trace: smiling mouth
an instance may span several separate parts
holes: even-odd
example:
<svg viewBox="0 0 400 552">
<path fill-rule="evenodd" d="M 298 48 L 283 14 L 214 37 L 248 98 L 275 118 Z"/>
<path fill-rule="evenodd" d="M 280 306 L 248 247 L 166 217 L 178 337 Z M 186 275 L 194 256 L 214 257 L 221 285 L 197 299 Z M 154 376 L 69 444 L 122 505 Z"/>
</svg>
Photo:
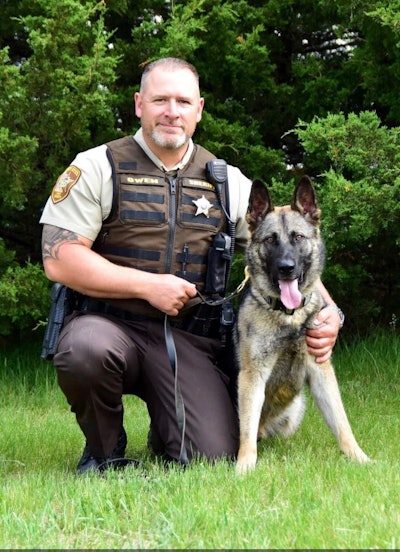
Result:
<svg viewBox="0 0 400 552">
<path fill-rule="evenodd" d="M 174 125 L 166 123 L 158 123 L 158 125 L 157 126 L 167 130 L 180 130 L 183 128 L 179 125 Z"/>
</svg>

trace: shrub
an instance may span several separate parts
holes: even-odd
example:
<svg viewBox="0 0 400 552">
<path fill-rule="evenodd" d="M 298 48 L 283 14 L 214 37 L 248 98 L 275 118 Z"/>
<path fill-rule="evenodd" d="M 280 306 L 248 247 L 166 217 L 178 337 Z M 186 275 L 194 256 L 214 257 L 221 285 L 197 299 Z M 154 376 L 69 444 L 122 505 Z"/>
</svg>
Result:
<svg viewBox="0 0 400 552">
<path fill-rule="evenodd" d="M 49 291 L 51 286 L 45 275 L 41 266 L 27 261 L 26 266 L 21 266 L 17 265 L 8 267 L 0 278 L 0 303 L 2 306 L 0 314 L 0 335 L 5 336 L 11 335 L 18 331 L 33 329 L 40 320 L 46 320 L 48 313 L 50 301 Z"/>
<path fill-rule="evenodd" d="M 305 171 L 314 176 L 320 205 L 323 211 L 323 235 L 327 250 L 327 259 L 324 282 L 340 304 L 344 305 L 350 322 L 359 329 L 369 329 L 372 323 L 389 323 L 394 317 L 398 319 L 400 312 L 399 282 L 400 260 L 399 252 L 400 234 L 400 128 L 388 128 L 381 125 L 378 116 L 372 112 L 363 112 L 358 115 L 349 114 L 347 118 L 341 114 L 329 115 L 325 118 L 315 117 L 311 123 L 300 122 L 296 130 L 305 152 Z"/>
</svg>

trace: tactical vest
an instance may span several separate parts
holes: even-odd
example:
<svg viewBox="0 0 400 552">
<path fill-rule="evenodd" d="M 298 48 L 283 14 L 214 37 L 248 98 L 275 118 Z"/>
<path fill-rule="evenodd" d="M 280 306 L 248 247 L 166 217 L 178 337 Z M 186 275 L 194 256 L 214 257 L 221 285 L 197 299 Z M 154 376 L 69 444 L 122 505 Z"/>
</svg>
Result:
<svg viewBox="0 0 400 552">
<path fill-rule="evenodd" d="M 217 196 L 214 185 L 206 179 L 205 164 L 216 157 L 200 146 L 196 146 L 188 164 L 173 177 L 157 168 L 131 136 L 107 143 L 107 155 L 112 168 L 113 180 L 113 205 L 109 216 L 103 223 L 101 230 L 93 246 L 94 250 L 113 263 L 153 273 L 170 273 L 194 283 L 200 292 L 204 289 L 207 267 L 207 255 L 215 234 L 226 229 L 226 219 Z M 155 315 L 160 313 L 143 300 L 114 300 L 106 300 L 106 302 L 132 312 L 140 314 Z M 225 201 L 225 191 L 223 190 L 223 201 Z"/>
</svg>

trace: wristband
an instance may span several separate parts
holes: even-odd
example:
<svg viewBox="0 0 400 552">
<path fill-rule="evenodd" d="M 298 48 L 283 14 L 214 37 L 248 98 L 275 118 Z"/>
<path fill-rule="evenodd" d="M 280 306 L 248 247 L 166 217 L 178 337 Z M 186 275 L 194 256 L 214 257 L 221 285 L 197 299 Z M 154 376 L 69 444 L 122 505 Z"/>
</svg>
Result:
<svg viewBox="0 0 400 552">
<path fill-rule="evenodd" d="M 345 319 L 345 316 L 343 312 L 337 305 L 333 304 L 329 304 L 325 305 L 325 308 L 331 308 L 335 310 L 339 315 L 340 319 L 340 324 L 339 329 L 341 329 L 343 327 Z"/>
</svg>

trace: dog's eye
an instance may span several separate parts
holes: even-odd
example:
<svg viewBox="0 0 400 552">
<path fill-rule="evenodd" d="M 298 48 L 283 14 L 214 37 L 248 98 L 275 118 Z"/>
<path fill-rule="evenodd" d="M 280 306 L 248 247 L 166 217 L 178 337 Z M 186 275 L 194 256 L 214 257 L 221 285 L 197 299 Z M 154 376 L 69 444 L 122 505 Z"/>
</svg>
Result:
<svg viewBox="0 0 400 552">
<path fill-rule="evenodd" d="M 268 236 L 265 240 L 265 242 L 269 244 L 273 244 L 275 241 L 275 237 L 273 236 Z"/>
<path fill-rule="evenodd" d="M 302 241 L 304 238 L 304 236 L 300 234 L 298 234 L 295 236 L 295 240 L 298 241 Z"/>
</svg>

